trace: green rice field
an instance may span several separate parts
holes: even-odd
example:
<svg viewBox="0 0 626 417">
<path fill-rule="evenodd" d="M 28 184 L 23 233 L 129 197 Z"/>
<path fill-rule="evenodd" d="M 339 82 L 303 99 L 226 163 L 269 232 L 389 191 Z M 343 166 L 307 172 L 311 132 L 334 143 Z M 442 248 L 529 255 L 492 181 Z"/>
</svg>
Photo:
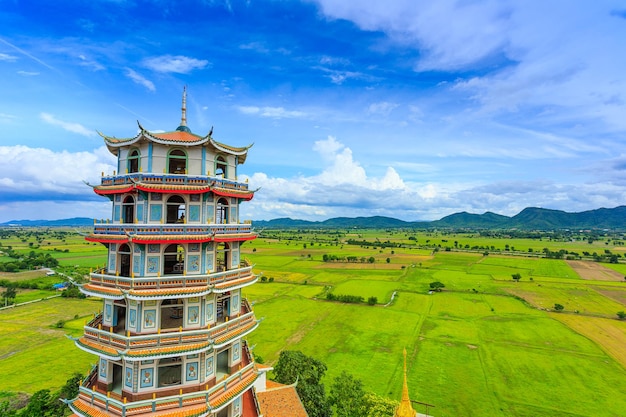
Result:
<svg viewBox="0 0 626 417">
<path fill-rule="evenodd" d="M 434 416 L 626 416 L 626 321 L 617 320 L 616 312 L 626 310 L 626 280 L 583 279 L 569 261 L 536 257 L 541 249 L 596 252 L 621 249 L 600 241 L 559 241 L 531 239 L 485 238 L 468 233 L 449 235 L 411 231 L 360 230 L 347 232 L 323 232 L 270 231 L 243 246 L 243 256 L 253 263 L 255 272 L 271 280 L 245 288 L 245 296 L 254 303 L 255 315 L 264 319 L 257 330 L 248 337 L 255 353 L 271 365 L 282 350 L 299 350 L 324 362 L 329 367 L 325 381 L 328 388 L 333 378 L 345 370 L 361 380 L 366 390 L 398 400 L 402 390 L 402 349 L 408 349 L 408 383 L 412 399 L 434 405 L 428 412 Z M 55 298 L 0 312 L 0 391 L 32 393 L 41 388 L 59 388 L 74 371 L 86 373 L 96 359 L 78 349 L 64 334 L 79 335 L 83 324 L 101 307 L 98 301 Z M 68 267 L 93 267 L 104 263 L 106 253 L 99 246 L 85 245 L 80 237 L 67 237 L 65 242 L 52 242 L 59 260 Z M 327 293 L 377 298 L 377 305 L 349 304 L 327 301 Z M 371 242 L 386 242 L 454 246 L 450 251 L 419 247 L 384 247 L 380 244 L 347 244 L 347 239 Z M 591 270 L 626 272 L 626 265 L 583 261 Z M 358 258 L 356 262 L 323 262 L 324 254 Z M 429 284 L 437 280 L 445 285 L 443 292 L 431 292 Z M 495 248 L 500 250 L 459 250 L 466 245 Z M 18 295 L 29 299 L 45 295 L 45 291 Z M 28 251 L 28 242 L 17 241 L 11 243 Z M 553 311 L 556 303 L 565 306 L 562 312 Z M 59 320 L 65 320 L 64 329 L 54 327 Z M 520 273 L 521 279 L 516 283 L 511 275 Z M 48 250 L 45 238 L 39 250 Z M 517 252 L 505 251 L 505 244 Z M 375 262 L 360 261 L 373 257 Z"/>
</svg>

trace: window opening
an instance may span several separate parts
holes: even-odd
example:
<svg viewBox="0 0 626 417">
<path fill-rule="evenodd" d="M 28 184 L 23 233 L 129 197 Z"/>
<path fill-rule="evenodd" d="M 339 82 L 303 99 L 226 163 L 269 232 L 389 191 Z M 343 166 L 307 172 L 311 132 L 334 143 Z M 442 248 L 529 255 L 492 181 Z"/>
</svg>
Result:
<svg viewBox="0 0 626 417">
<path fill-rule="evenodd" d="M 228 202 L 225 198 L 221 198 L 217 201 L 216 214 L 216 224 L 224 224 L 228 223 Z"/>
<path fill-rule="evenodd" d="M 133 149 L 129 154 L 128 159 L 128 172 L 130 173 L 134 173 L 139 172 L 140 158 L 140 154 L 137 149 Z"/>
<path fill-rule="evenodd" d="M 184 261 L 185 255 L 184 246 L 177 244 L 171 244 L 165 248 L 164 255 L 164 275 L 182 275 L 184 271 Z"/>
<path fill-rule="evenodd" d="M 170 224 L 173 223 L 185 223 L 185 218 L 186 204 L 184 199 L 180 196 L 176 195 L 177 196 L 172 196 L 167 200 L 166 207 L 167 212 L 166 217 L 166 223 Z"/>
<path fill-rule="evenodd" d="M 122 206 L 123 206 L 122 213 L 122 223 L 134 223 L 134 208 L 135 202 L 133 196 L 127 196 L 124 200 Z"/>
<path fill-rule="evenodd" d="M 173 150 L 169 152 L 168 159 L 168 173 L 175 174 L 185 174 L 187 170 L 187 157 L 185 153 L 181 150 Z"/>
<path fill-rule="evenodd" d="M 119 262 L 119 275 L 125 277 L 130 277 L 131 267 L 131 252 L 130 248 L 128 244 L 120 245 L 118 252 Z"/>
<path fill-rule="evenodd" d="M 181 357 L 174 357 L 170 358 L 166 358 L 159 360 L 158 367 L 157 378 L 158 376 L 158 387 L 165 387 L 170 386 L 177 385 L 181 384 L 182 378 L 182 368 Z"/>
<path fill-rule="evenodd" d="M 216 159 L 215 173 L 217 177 L 226 178 L 227 178 L 227 164 L 225 160 L 222 156 L 218 156 Z"/>
</svg>

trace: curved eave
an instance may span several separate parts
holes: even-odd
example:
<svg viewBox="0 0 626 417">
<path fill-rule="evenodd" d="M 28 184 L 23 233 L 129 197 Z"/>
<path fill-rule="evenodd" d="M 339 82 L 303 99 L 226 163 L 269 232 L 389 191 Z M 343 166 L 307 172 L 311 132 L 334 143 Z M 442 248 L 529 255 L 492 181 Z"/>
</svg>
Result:
<svg viewBox="0 0 626 417">
<path fill-rule="evenodd" d="M 115 300 L 119 300 L 124 299 L 124 293 L 120 289 L 107 287 L 102 287 L 89 284 L 85 284 L 80 287 L 80 291 L 84 294 L 90 296 L 102 298 Z"/>
<path fill-rule="evenodd" d="M 234 340 L 243 338 L 257 329 L 260 321 L 256 320 L 248 326 L 237 330 L 236 332 L 230 332 L 223 336 L 217 338 L 213 343 L 213 349 L 219 349 L 233 342 Z"/>
<path fill-rule="evenodd" d="M 185 355 L 197 354 L 211 350 L 213 346 L 211 342 L 205 342 L 188 345 L 176 346 L 171 346 L 160 348 L 135 350 L 137 351 L 130 350 L 122 355 L 126 361 L 130 361 L 132 362 L 146 360 L 160 359 Z"/>
<path fill-rule="evenodd" d="M 256 239 L 257 235 L 256 233 L 247 233 L 245 234 L 229 234 L 215 235 L 213 240 L 216 242 L 224 242 L 243 241 L 247 241 Z"/>
<path fill-rule="evenodd" d="M 258 276 L 254 275 L 248 277 L 228 282 L 220 283 L 216 284 L 212 291 L 212 292 L 217 293 L 222 293 L 242 288 L 255 283 L 258 281 Z"/>
<path fill-rule="evenodd" d="M 247 156 L 247 151 L 254 145 L 252 144 L 245 147 L 232 147 L 216 141 L 211 137 L 209 137 L 209 142 L 213 147 L 222 152 L 229 154 L 235 155 L 239 157 L 239 163 L 242 164 L 244 163 Z"/>
<path fill-rule="evenodd" d="M 133 184 L 129 185 L 126 184 L 121 186 L 117 185 L 109 186 L 96 186 L 92 188 L 96 194 L 104 196 L 114 194 L 119 194 L 131 192 L 135 188 Z"/>
<path fill-rule="evenodd" d="M 258 376 L 256 373 L 252 373 L 239 382 L 238 384 L 232 387 L 212 400 L 209 400 L 209 404 L 212 408 L 212 413 L 217 413 L 222 410 L 229 405 L 236 399 L 238 398 L 249 389 L 252 387 Z"/>
<path fill-rule="evenodd" d="M 88 353 L 97 355 L 103 358 L 110 360 L 119 360 L 123 357 L 116 350 L 108 347 L 99 345 L 95 343 L 88 342 L 81 338 L 75 341 L 75 345 L 82 350 Z M 112 351 L 116 351 L 114 355 Z"/>
<path fill-rule="evenodd" d="M 248 201 L 252 199 L 254 195 L 254 191 L 245 191 L 245 192 L 233 190 L 222 188 L 213 187 L 211 190 L 213 193 L 220 196 L 237 198 Z"/>
<path fill-rule="evenodd" d="M 242 191 L 210 186 L 211 185 L 202 186 L 167 184 L 155 184 L 138 183 L 132 184 L 101 186 L 94 186 L 93 189 L 96 194 L 104 196 L 127 193 L 137 190 L 148 192 L 167 193 L 174 191 L 179 194 L 200 194 L 212 192 L 216 195 L 220 196 L 237 198 L 248 201 L 254 197 L 255 191 Z"/>
<path fill-rule="evenodd" d="M 90 234 L 92 235 L 85 236 L 85 240 L 90 242 L 103 243 L 124 243 L 129 242 L 130 238 L 126 235 L 104 235 Z"/>
<path fill-rule="evenodd" d="M 202 296 L 210 294 L 213 289 L 206 287 L 202 289 L 198 288 L 178 288 L 174 287 L 169 289 L 151 290 L 129 290 L 127 298 L 138 301 L 143 300 L 162 299 L 171 298 L 188 298 Z"/>
</svg>

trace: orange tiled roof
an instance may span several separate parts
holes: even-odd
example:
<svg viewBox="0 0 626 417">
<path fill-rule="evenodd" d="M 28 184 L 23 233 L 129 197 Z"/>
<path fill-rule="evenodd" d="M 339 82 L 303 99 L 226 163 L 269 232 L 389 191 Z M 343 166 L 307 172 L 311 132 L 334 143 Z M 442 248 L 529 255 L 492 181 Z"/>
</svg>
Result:
<svg viewBox="0 0 626 417">
<path fill-rule="evenodd" d="M 201 415 L 207 412 L 208 410 L 205 402 L 202 405 L 179 408 L 161 411 L 153 412 L 151 407 L 147 407 L 145 411 L 134 415 L 142 416 L 165 417 L 192 417 Z M 87 404 L 84 400 L 79 398 L 78 400 L 74 401 L 73 405 L 83 416 L 104 417 L 119 416 L 120 412 L 108 412 L 98 407 Z"/>
<path fill-rule="evenodd" d="M 170 141 L 183 142 L 196 142 L 203 139 L 203 138 L 197 135 L 188 132 L 182 131 L 174 131 L 172 132 L 156 133 L 150 132 L 150 135 L 162 139 Z"/>
<path fill-rule="evenodd" d="M 273 381 L 267 381 L 267 390 L 263 392 L 257 392 L 257 397 L 261 414 L 266 416 L 279 417 L 309 417 L 298 395 L 295 387 L 279 384 Z"/>
</svg>

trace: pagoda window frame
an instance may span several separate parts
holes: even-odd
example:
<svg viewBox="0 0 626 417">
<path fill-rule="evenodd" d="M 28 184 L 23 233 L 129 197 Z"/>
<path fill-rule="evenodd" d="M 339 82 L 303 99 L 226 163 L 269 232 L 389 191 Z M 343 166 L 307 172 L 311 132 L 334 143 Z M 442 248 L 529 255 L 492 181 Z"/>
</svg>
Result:
<svg viewBox="0 0 626 417">
<path fill-rule="evenodd" d="M 122 202 L 121 223 L 127 224 L 131 224 L 135 223 L 135 198 L 131 195 L 127 195 Z"/>
<path fill-rule="evenodd" d="M 188 170 L 188 156 L 186 151 L 180 148 L 175 148 L 168 151 L 167 158 L 167 173 L 172 174 L 187 174 Z M 182 160 L 183 162 L 182 169 L 180 164 L 179 164 Z"/>
<path fill-rule="evenodd" d="M 120 245 L 117 251 L 117 269 L 116 271 L 119 276 L 127 277 L 131 277 L 132 272 L 132 256 L 133 254 L 132 249 L 129 244 L 125 243 Z M 124 247 L 128 248 L 128 251 L 124 250 Z M 126 263 L 123 261 L 125 260 L 129 261 Z"/>
<path fill-rule="evenodd" d="M 137 148 L 131 148 L 128 153 L 127 160 L 127 173 L 139 173 L 141 170 L 141 151 Z"/>
<path fill-rule="evenodd" d="M 163 248 L 162 263 L 162 271 L 163 275 L 183 275 L 185 272 L 185 261 L 186 249 L 184 244 L 177 243 L 173 243 L 168 245 Z M 171 250 L 169 249 L 175 246 L 175 250 Z M 174 257 L 172 260 L 172 256 Z"/>
<path fill-rule="evenodd" d="M 217 272 L 222 272 L 230 270 L 231 254 L 231 248 L 229 242 L 219 242 L 216 246 L 215 260 L 216 264 L 216 268 Z"/>
<path fill-rule="evenodd" d="M 178 356 L 177 357 L 163 358 L 158 360 L 158 362 L 156 365 L 156 384 L 157 388 L 166 388 L 172 386 L 177 386 L 183 384 L 183 362 L 182 357 Z M 176 372 L 176 368 L 179 368 L 178 378 L 177 382 L 175 379 L 170 382 L 161 381 L 166 377 L 175 377 Z M 175 375 L 165 375 L 166 371 L 165 368 L 169 368 L 167 374 L 173 374 Z"/>
<path fill-rule="evenodd" d="M 227 159 L 222 155 L 217 155 L 214 162 L 214 168 L 215 176 L 220 178 L 227 179 L 228 177 L 228 166 Z"/>
<path fill-rule="evenodd" d="M 183 223 L 187 223 L 185 217 L 187 209 L 187 202 L 183 196 L 176 194 L 169 196 L 166 201 L 165 204 L 166 211 L 165 216 L 165 224 Z"/>
<path fill-rule="evenodd" d="M 229 220 L 229 215 L 230 205 L 228 199 L 224 197 L 222 197 L 217 200 L 216 204 L 215 213 L 215 224 L 228 224 Z"/>
</svg>

